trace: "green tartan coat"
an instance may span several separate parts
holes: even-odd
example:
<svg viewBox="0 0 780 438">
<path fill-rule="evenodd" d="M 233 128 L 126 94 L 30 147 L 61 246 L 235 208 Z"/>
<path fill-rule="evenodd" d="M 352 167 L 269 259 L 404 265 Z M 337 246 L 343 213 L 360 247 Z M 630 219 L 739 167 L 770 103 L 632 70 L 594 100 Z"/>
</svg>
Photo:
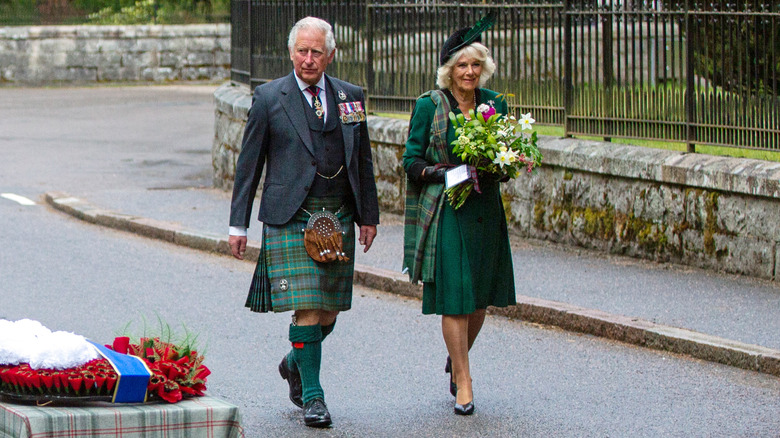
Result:
<svg viewBox="0 0 780 438">
<path fill-rule="evenodd" d="M 411 201 L 408 196 L 405 235 L 405 249 L 411 249 L 413 239 L 419 238 L 411 224 L 417 222 L 414 215 L 432 208 L 435 226 L 426 238 L 427 244 L 422 245 L 424 254 L 413 259 L 409 250 L 405 252 L 405 267 L 409 268 L 412 281 L 422 280 L 424 284 L 423 301 L 423 314 L 469 314 L 489 306 L 504 307 L 515 304 L 514 276 L 505 215 L 498 181 L 483 177 L 480 181 L 481 194 L 473 192 L 460 209 L 454 210 L 442 196 L 434 202 L 418 197 L 418 209 L 410 208 Z M 410 123 L 410 130 L 404 154 L 404 167 L 408 172 L 413 164 L 425 160 L 429 165 L 441 162 L 457 165 L 463 162 L 451 152 L 455 130 L 447 117 L 447 130 L 435 129 L 441 116 L 437 116 L 437 104 L 427 92 L 417 100 Z M 485 89 L 477 89 L 477 104 L 493 102 L 498 113 L 507 114 L 507 104 L 496 92 Z M 432 160 L 434 144 L 446 144 L 446 158 Z M 443 191 L 443 183 L 417 185 L 417 190 L 425 192 L 435 185 L 439 192 Z M 461 113 L 448 91 L 446 97 L 453 113 Z M 428 259 L 426 263 L 415 263 Z"/>
</svg>

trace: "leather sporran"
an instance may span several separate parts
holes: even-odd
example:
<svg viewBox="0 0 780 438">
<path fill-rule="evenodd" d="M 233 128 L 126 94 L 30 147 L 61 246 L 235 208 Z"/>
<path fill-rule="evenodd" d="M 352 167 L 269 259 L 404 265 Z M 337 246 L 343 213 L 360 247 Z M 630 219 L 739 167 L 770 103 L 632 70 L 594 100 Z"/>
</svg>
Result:
<svg viewBox="0 0 780 438">
<path fill-rule="evenodd" d="M 313 260 L 323 263 L 329 263 L 337 260 L 342 261 L 350 261 L 343 251 L 343 230 L 340 222 L 335 214 L 322 210 L 311 215 L 304 230 L 304 242 L 305 248 L 308 254 Z"/>
</svg>

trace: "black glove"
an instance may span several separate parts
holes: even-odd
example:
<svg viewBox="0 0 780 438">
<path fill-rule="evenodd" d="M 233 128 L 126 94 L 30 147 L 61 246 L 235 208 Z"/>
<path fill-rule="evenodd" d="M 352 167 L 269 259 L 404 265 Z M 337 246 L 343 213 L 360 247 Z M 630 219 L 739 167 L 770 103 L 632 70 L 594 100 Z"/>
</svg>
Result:
<svg viewBox="0 0 780 438">
<path fill-rule="evenodd" d="M 477 175 L 480 182 L 490 183 L 491 182 L 497 182 L 504 183 L 509 181 L 510 179 L 508 175 L 502 176 L 497 175 L 489 172 L 478 171 Z"/>
<path fill-rule="evenodd" d="M 420 179 L 425 182 L 430 183 L 443 183 L 445 180 L 445 174 L 447 169 L 443 167 L 437 169 L 436 166 L 426 166 L 423 170 Z"/>
</svg>

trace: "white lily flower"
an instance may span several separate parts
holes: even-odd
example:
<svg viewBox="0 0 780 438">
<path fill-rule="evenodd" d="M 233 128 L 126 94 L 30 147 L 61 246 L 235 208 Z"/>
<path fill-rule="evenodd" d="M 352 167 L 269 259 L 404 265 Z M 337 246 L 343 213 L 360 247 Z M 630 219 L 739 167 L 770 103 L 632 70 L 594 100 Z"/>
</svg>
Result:
<svg viewBox="0 0 780 438">
<path fill-rule="evenodd" d="M 497 164 L 502 168 L 506 165 L 510 164 L 512 156 L 511 151 L 502 151 L 498 153 L 496 157 L 493 161 L 494 164 Z"/>
<path fill-rule="evenodd" d="M 536 120 L 531 117 L 531 113 L 526 113 L 528 114 L 522 114 L 522 116 L 520 120 L 519 121 L 520 126 L 521 124 L 521 129 L 525 130 L 528 129 L 532 129 L 532 125 L 535 121 Z"/>
</svg>

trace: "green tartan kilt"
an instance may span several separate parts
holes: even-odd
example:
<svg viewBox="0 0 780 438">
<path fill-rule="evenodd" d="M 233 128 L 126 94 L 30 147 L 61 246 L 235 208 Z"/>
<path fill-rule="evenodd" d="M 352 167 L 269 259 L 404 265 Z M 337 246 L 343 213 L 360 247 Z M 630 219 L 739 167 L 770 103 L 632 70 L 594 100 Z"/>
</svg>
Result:
<svg viewBox="0 0 780 438">
<path fill-rule="evenodd" d="M 342 198 L 307 198 L 303 206 L 288 223 L 280 226 L 263 224 L 262 246 L 245 306 L 256 312 L 281 312 L 293 310 L 313 310 L 342 311 L 350 309 L 353 283 L 355 246 L 355 232 L 353 220 L 353 206 L 349 203 L 344 204 Z M 324 209 L 336 213 L 344 231 L 343 240 L 343 249 L 350 262 L 335 261 L 330 263 L 315 262 L 307 253 L 304 246 L 304 229 L 310 216 L 304 209 L 311 213 Z"/>
</svg>

